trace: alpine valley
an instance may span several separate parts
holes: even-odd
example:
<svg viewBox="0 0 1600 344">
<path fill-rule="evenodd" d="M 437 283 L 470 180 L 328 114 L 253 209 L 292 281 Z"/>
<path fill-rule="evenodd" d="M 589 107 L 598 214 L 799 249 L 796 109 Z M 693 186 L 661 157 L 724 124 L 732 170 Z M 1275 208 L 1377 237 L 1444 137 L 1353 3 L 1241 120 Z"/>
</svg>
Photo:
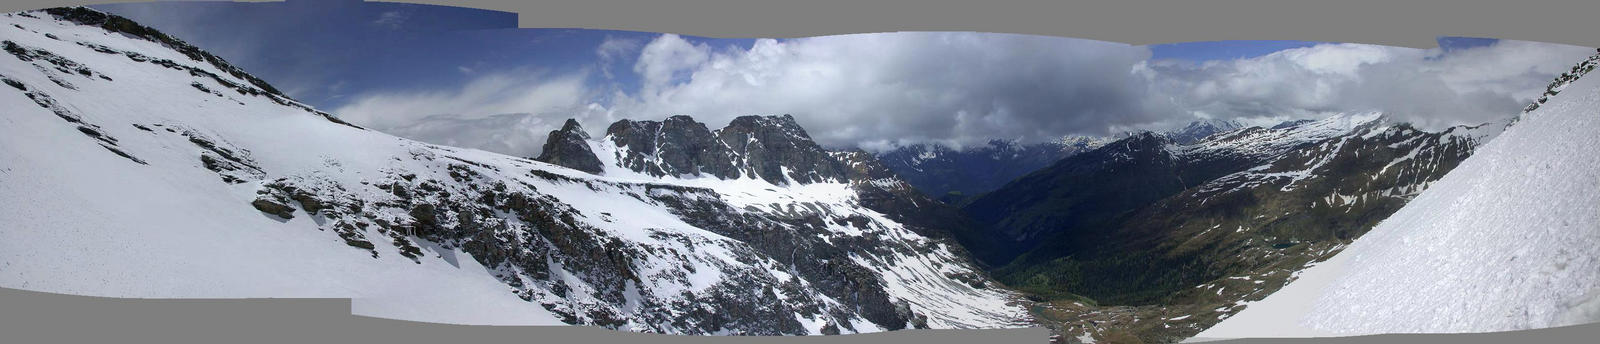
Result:
<svg viewBox="0 0 1600 344">
<path fill-rule="evenodd" d="M 1402 214 L 1460 167 L 1497 163 L 1473 154 L 1508 135 L 1529 146 L 1541 143 L 1521 130 L 1552 130 L 1562 111 L 1581 113 L 1595 123 L 1593 110 L 1563 102 L 1562 89 L 1595 99 L 1596 83 L 1575 83 L 1600 57 L 1592 58 L 1561 77 L 1522 117 L 1427 132 L 1378 112 L 1348 113 L 1265 126 L 1206 120 L 1176 130 L 1101 137 L 1069 136 L 1045 144 L 998 140 L 974 147 L 907 145 L 881 152 L 824 148 L 790 115 L 742 116 L 725 123 L 703 123 L 688 115 L 600 124 L 569 120 L 549 134 L 537 159 L 426 143 L 367 129 L 302 103 L 217 56 L 131 20 L 86 8 L 55 8 L 0 16 L 0 105 L 0 287 L 111 297 L 165 298 L 350 297 L 355 314 L 461 324 L 588 325 L 638 332 L 709 335 L 825 335 L 926 328 L 1050 327 L 1056 342 L 1173 343 L 1192 337 L 1287 286 L 1303 269 L 1365 244 L 1366 234 Z M 1575 262 L 1593 262 L 1600 254 L 1593 246 L 1568 248 Z"/>
<path fill-rule="evenodd" d="M 946 203 L 960 204 L 977 196 L 994 190 L 1021 176 L 1043 168 L 1066 157 L 1096 149 L 1119 138 L 1070 135 L 1055 141 L 1029 144 L 1010 140 L 991 139 L 985 145 L 964 147 L 958 149 L 938 144 L 917 144 L 905 145 L 879 153 L 877 158 L 915 188 Z M 1196 142 L 1210 135 L 1243 127 L 1239 122 L 1226 120 L 1204 120 L 1193 122 L 1183 128 L 1159 133 L 1178 143 L 1185 144 Z"/>
</svg>

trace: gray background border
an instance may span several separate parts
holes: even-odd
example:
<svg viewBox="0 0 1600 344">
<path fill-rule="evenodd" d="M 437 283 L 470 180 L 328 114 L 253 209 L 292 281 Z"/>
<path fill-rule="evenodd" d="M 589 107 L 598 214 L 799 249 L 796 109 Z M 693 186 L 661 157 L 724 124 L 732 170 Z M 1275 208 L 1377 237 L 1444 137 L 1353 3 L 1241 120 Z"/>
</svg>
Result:
<svg viewBox="0 0 1600 344">
<path fill-rule="evenodd" d="M 400 1 L 518 12 L 521 27 L 592 28 L 674 33 L 710 37 L 794 37 L 888 31 L 971 31 L 1040 34 L 1141 44 L 1244 39 L 1331 41 L 1432 48 L 1439 36 L 1489 37 L 1600 47 L 1600 0 L 1543 0 L 1497 1 L 1465 0 L 1330 0 L 1308 1 L 1234 0 L 1122 0 L 1091 3 L 1036 0 L 796 0 L 770 1 L 704 0 L 584 0 L 563 2 L 494 0 Z M 918 330 L 826 337 L 702 337 L 637 334 L 586 327 L 527 327 L 446 325 L 352 316 L 348 299 L 159 300 L 86 297 L 0 288 L 0 343 L 558 343 L 581 342 L 622 343 L 1045 343 L 1048 332 L 1041 328 L 997 330 Z M 1487 334 L 1399 335 L 1306 339 L 1231 340 L 1212 343 L 1600 343 L 1600 323 L 1572 327 Z M 4 0 L 0 13 L 49 7 L 136 1 Z"/>
</svg>

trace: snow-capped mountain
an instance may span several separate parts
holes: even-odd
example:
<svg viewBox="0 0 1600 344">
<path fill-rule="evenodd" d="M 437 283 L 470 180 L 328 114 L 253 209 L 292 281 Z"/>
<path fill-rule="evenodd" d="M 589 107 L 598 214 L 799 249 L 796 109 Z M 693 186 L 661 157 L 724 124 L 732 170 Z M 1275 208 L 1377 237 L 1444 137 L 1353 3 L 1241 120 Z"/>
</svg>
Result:
<svg viewBox="0 0 1600 344">
<path fill-rule="evenodd" d="M 1067 158 L 1049 167 L 1023 177 L 965 206 L 981 222 L 1003 231 L 1007 240 L 1021 243 L 1026 248 L 1061 229 L 1062 221 L 1085 223 L 1103 221 L 1129 210 L 1219 177 L 1268 162 L 1282 154 L 1361 129 L 1380 125 L 1380 113 L 1334 115 L 1321 120 L 1271 129 L 1252 127 L 1208 135 L 1205 140 L 1189 144 L 1178 143 L 1172 136 L 1154 132 L 1139 132 L 1095 150 Z M 1057 189 L 1064 191 L 1057 196 L 1070 199 L 1070 205 L 1026 195 Z M 1049 209 L 1024 209 L 1043 205 Z"/>
<path fill-rule="evenodd" d="M 991 140 L 984 145 L 964 147 L 956 149 L 939 144 L 916 144 L 900 146 L 878 154 L 879 159 L 917 189 L 946 203 L 957 204 L 998 188 L 1019 177 L 1046 167 L 1062 159 L 1098 148 L 1123 137 L 1136 135 L 1142 132 L 1132 132 L 1117 136 L 1102 137 L 1070 135 L 1048 142 L 1025 144 L 1012 140 Z M 1164 136 L 1178 144 L 1191 144 L 1214 134 L 1230 131 L 1244 127 L 1236 121 L 1210 119 L 1191 122 L 1185 127 L 1151 133 Z"/>
<path fill-rule="evenodd" d="M 1504 126 L 1492 124 L 1456 127 L 1436 133 L 1417 130 L 1404 123 L 1392 123 L 1379 113 L 1350 113 L 1312 121 L 1288 123 L 1271 128 L 1251 127 L 1215 134 L 1193 144 L 1179 144 L 1166 136 L 1145 132 L 1069 158 L 971 202 L 966 208 L 979 222 L 988 225 L 989 240 L 968 244 L 975 255 L 999 266 L 992 271 L 998 281 L 1052 300 L 1041 314 L 1050 314 L 1064 338 L 1134 336 L 1145 342 L 1171 342 L 1190 336 L 1237 310 L 1236 303 L 1269 295 L 1307 261 L 1324 258 L 1367 230 L 1447 172 Z"/>
<path fill-rule="evenodd" d="M 1104 138 L 1081 136 L 1067 136 L 1055 141 L 1032 144 L 1023 144 L 1009 140 L 991 140 L 986 145 L 956 149 L 937 144 L 918 144 L 901 146 L 878 154 L 879 160 L 917 189 L 932 197 L 940 197 L 942 201 L 957 203 L 961 200 L 993 190 L 1020 176 L 1044 167 L 1056 161 L 1078 153 L 1094 149 L 1113 140 Z"/>
<path fill-rule="evenodd" d="M 1238 122 L 1231 120 L 1208 119 L 1206 120 L 1195 121 L 1184 127 L 1168 131 L 1164 133 L 1177 144 L 1189 144 L 1201 141 L 1211 135 L 1243 128 L 1245 126 Z"/>
<path fill-rule="evenodd" d="M 1600 227 L 1600 152 L 1594 149 L 1600 122 L 1600 80 L 1579 78 L 1600 59 L 1598 53 L 1553 82 L 1547 97 L 1536 102 L 1511 126 L 1405 205 L 1336 255 L 1298 273 L 1298 278 L 1278 292 L 1256 302 L 1246 303 L 1243 311 L 1197 335 L 1211 338 L 1352 335 L 1382 333 L 1488 332 L 1551 327 L 1600 321 Z M 1333 200 L 1348 202 L 1351 198 L 1335 195 Z"/>
<path fill-rule="evenodd" d="M 542 162 L 481 151 L 427 144 L 357 127 L 297 102 L 216 56 L 126 19 L 79 7 L 6 14 L 1 18 L 0 95 L 0 182 L 0 287 L 122 297 L 350 297 L 356 313 L 425 321 L 503 324 L 581 324 L 636 331 L 699 334 L 832 334 L 915 328 L 1009 327 L 1029 320 L 1011 292 L 995 287 L 950 237 L 968 222 L 939 218 L 960 213 L 920 195 L 865 153 L 821 151 L 789 117 L 744 117 L 713 133 L 687 117 L 614 123 L 601 139 L 588 138 L 576 121 L 549 137 Z"/>
</svg>

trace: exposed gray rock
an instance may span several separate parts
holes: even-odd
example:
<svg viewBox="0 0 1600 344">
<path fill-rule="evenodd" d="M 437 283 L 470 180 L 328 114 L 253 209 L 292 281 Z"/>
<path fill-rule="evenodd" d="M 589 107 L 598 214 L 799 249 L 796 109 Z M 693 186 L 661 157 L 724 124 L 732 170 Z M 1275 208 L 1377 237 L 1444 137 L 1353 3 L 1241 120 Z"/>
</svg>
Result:
<svg viewBox="0 0 1600 344">
<path fill-rule="evenodd" d="M 738 177 L 734 162 L 734 157 L 726 144 L 722 142 L 702 123 L 695 121 L 691 117 L 679 115 L 670 117 L 663 121 L 657 144 L 657 152 L 665 173 L 676 175 L 689 175 L 698 176 L 703 173 L 726 179 Z"/>
<path fill-rule="evenodd" d="M 682 115 L 670 117 L 663 121 L 644 121 L 622 120 L 611 125 L 606 132 L 611 142 L 620 148 L 618 160 L 621 167 L 655 176 L 697 176 L 708 175 L 726 179 L 738 177 L 738 170 L 735 166 L 735 158 L 722 142 L 704 124 Z"/>
<path fill-rule="evenodd" d="M 590 138 L 575 119 L 568 119 L 561 129 L 550 132 L 542 153 L 536 160 L 595 174 L 601 173 L 605 169 L 586 141 Z"/>
<path fill-rule="evenodd" d="M 744 116 L 736 118 L 725 128 L 713 131 L 688 116 L 678 115 L 659 121 L 620 120 L 607 129 L 607 143 L 615 146 L 618 167 L 654 176 L 700 177 L 709 176 L 724 179 L 755 177 L 777 185 L 786 185 L 792 182 L 803 184 L 829 181 L 846 182 L 848 168 L 830 156 L 828 151 L 815 143 L 790 115 L 776 116 Z M 545 150 L 560 149 L 558 145 L 547 145 Z"/>
<path fill-rule="evenodd" d="M 718 131 L 718 137 L 740 158 L 742 170 L 774 184 L 785 185 L 791 180 L 803 184 L 828 181 L 844 181 L 846 168 L 830 157 L 827 151 L 815 143 L 795 121 L 792 115 L 779 116 L 743 116 L 736 118 L 725 128 Z"/>
<path fill-rule="evenodd" d="M 744 117 L 720 131 L 682 115 L 659 121 L 625 121 L 612 125 L 605 140 L 592 141 L 574 120 L 552 134 L 544 160 L 592 172 L 612 172 L 621 167 L 660 177 L 757 178 L 779 184 L 830 181 L 844 184 L 817 186 L 825 192 L 780 187 L 727 189 L 671 179 L 582 177 L 520 158 L 460 152 L 452 148 L 394 139 L 368 154 L 320 154 L 316 151 L 283 153 L 273 141 L 228 136 L 246 130 L 224 121 L 119 122 L 106 131 L 94 123 L 116 117 L 82 116 L 70 110 L 84 105 L 57 103 L 57 99 L 97 103 L 43 80 L 2 78 L 4 91 L 14 88 L 91 139 L 115 150 L 118 140 L 158 142 L 128 146 L 162 159 L 163 165 L 140 167 L 217 173 L 234 188 L 254 188 L 255 194 L 235 200 L 290 228 L 302 228 L 365 255 L 397 254 L 420 263 L 464 253 L 521 299 L 538 304 L 566 323 L 637 331 L 689 334 L 782 335 L 856 332 L 915 327 L 985 327 L 1020 318 L 1022 308 L 1005 305 L 1016 295 L 973 287 L 946 274 L 983 276 L 941 231 L 945 227 L 898 219 L 918 216 L 900 210 L 935 203 L 925 198 L 897 199 L 909 189 L 884 170 L 836 156 L 816 145 L 790 117 Z M 201 98 L 194 84 L 234 99 L 291 113 L 299 109 L 339 124 L 348 125 L 286 97 L 234 69 L 224 67 L 221 60 L 153 30 L 91 10 L 79 8 L 32 12 L 125 35 L 107 34 L 104 43 L 125 39 L 150 39 L 189 58 L 144 48 L 126 52 L 123 44 L 76 43 L 88 49 L 60 50 L 63 72 L 40 51 L 17 44 L 15 50 L 73 82 L 96 82 L 67 65 L 67 56 L 85 62 L 118 61 L 120 71 L 158 72 L 177 77 L 168 84 L 138 83 Z M 280 154 L 317 155 L 321 162 L 279 159 Z M 0 55 L 8 65 L 27 65 Z"/>
</svg>

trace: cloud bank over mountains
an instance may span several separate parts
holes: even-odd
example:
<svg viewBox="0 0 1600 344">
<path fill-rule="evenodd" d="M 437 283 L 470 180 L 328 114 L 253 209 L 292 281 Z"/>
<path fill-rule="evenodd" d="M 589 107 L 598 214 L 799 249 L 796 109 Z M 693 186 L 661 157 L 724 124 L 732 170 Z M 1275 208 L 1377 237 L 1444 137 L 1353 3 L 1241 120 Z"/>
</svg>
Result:
<svg viewBox="0 0 1600 344">
<path fill-rule="evenodd" d="M 569 117 L 578 119 L 595 135 L 617 119 L 659 119 L 684 113 L 717 128 L 738 115 L 793 114 L 818 142 L 833 148 L 881 149 L 900 144 L 931 142 L 960 147 L 997 138 L 1042 141 L 1068 134 L 1106 135 L 1129 130 L 1173 127 L 1198 119 L 1216 118 L 1263 124 L 1340 112 L 1378 110 L 1425 128 L 1486 122 L 1515 114 L 1573 61 L 1593 53 L 1591 48 L 1510 40 L 1464 49 L 1420 49 L 1354 44 L 1323 44 L 1241 59 L 1202 61 L 1151 59 L 1150 47 L 1058 37 L 962 32 L 902 32 L 756 41 L 748 47 L 713 45 L 672 34 L 659 35 L 646 42 L 625 37 L 595 43 L 592 67 L 561 71 L 514 68 L 475 71 L 476 79 L 453 89 L 363 92 L 332 111 L 348 120 L 422 140 L 473 147 L 524 156 L 536 156 L 545 134 Z"/>
</svg>

